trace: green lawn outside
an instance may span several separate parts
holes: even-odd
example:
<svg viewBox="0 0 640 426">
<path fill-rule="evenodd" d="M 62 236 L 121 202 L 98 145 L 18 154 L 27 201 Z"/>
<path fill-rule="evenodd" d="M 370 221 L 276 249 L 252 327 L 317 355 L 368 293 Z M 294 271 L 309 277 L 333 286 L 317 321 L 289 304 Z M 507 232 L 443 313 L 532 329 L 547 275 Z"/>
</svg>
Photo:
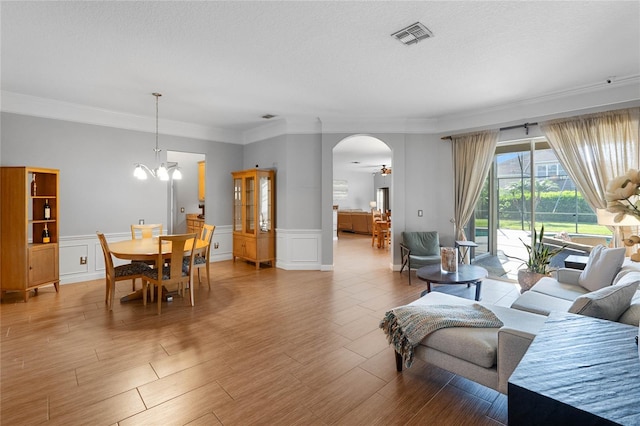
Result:
<svg viewBox="0 0 640 426">
<path fill-rule="evenodd" d="M 546 235 L 552 235 L 559 232 L 566 231 L 570 234 L 576 234 L 574 222 L 548 222 L 544 224 Z M 578 234 L 599 235 L 610 237 L 613 234 L 606 227 L 595 224 L 578 224 Z M 522 230 L 522 222 L 515 220 L 500 220 L 500 229 Z M 476 219 L 476 228 L 488 228 L 488 219 Z M 542 224 L 538 224 L 537 229 L 539 230 Z M 529 224 L 525 222 L 525 229 Z"/>
</svg>

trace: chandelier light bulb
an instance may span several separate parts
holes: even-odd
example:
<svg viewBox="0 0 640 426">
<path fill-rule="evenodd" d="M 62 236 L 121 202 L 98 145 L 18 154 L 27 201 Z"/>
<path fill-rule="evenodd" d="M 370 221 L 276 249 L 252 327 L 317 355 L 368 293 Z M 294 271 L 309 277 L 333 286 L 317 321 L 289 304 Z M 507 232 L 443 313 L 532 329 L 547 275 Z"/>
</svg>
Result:
<svg viewBox="0 0 640 426">
<path fill-rule="evenodd" d="M 137 165 L 134 171 L 134 177 L 135 177 L 140 180 L 144 180 L 147 179 L 147 174 L 143 168 L 140 164 L 137 164 Z"/>
<path fill-rule="evenodd" d="M 169 179 L 169 174 L 163 162 L 158 169 L 157 168 L 156 174 L 159 179 L 163 181 L 168 181 Z"/>
<path fill-rule="evenodd" d="M 173 171 L 172 178 L 172 179 L 177 180 L 181 180 L 182 178 L 182 174 L 180 169 L 178 168 L 177 168 Z"/>
</svg>

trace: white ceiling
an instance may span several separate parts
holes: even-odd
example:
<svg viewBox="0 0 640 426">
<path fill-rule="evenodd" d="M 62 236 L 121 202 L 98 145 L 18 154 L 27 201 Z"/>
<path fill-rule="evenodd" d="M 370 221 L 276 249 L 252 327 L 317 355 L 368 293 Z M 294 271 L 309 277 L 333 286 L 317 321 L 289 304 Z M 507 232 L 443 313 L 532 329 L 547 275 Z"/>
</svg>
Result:
<svg viewBox="0 0 640 426">
<path fill-rule="evenodd" d="M 136 116 L 153 117 L 156 110 L 151 92 L 161 92 L 160 115 L 162 119 L 242 132 L 267 123 L 261 116 L 268 113 L 287 119 L 346 120 L 439 119 L 605 84 L 606 79 L 637 81 L 640 71 L 640 2 L 636 1 L 377 1 L 359 2 L 281 1 L 187 2 L 57 2 L 1 1 L 2 93 L 27 95 Z M 434 33 L 434 37 L 411 46 L 403 45 L 389 35 L 419 20 Z"/>
</svg>

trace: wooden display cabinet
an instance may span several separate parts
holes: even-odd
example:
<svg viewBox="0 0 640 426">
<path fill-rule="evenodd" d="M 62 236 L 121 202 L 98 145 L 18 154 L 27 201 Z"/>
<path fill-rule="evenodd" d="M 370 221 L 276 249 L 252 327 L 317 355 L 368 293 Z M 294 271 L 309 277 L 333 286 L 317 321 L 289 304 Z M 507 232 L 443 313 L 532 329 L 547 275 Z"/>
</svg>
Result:
<svg viewBox="0 0 640 426">
<path fill-rule="evenodd" d="M 240 258 L 254 262 L 258 270 L 261 263 L 270 263 L 273 267 L 275 263 L 275 199 L 274 182 L 275 174 L 274 170 L 256 169 L 232 172 L 234 189 L 233 212 L 233 259 Z"/>
<path fill-rule="evenodd" d="M 36 291 L 39 287 L 53 284 L 57 293 L 59 286 L 59 170 L 29 167 L 1 167 L 0 184 L 2 203 L 0 210 L 0 238 L 2 246 L 0 250 L 0 295 L 7 291 L 22 291 L 26 302 L 32 289 Z M 45 225 L 49 232 L 50 243 L 43 242 L 43 232 Z M 50 218 L 45 220 L 44 207 L 47 200 L 50 207 Z M 36 193 L 32 195 L 31 184 L 35 173 Z"/>
</svg>

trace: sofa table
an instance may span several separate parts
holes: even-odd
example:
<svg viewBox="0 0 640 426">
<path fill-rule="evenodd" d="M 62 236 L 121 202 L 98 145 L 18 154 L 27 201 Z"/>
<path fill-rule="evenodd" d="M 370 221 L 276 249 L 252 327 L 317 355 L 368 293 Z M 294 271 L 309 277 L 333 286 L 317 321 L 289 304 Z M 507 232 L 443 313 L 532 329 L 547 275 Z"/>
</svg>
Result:
<svg viewBox="0 0 640 426">
<path fill-rule="evenodd" d="M 550 314 L 543 327 L 537 335 L 508 381 L 508 423 L 515 425 L 640 425 L 640 360 L 635 340 L 639 327 L 574 314 L 554 312 Z"/>
</svg>

